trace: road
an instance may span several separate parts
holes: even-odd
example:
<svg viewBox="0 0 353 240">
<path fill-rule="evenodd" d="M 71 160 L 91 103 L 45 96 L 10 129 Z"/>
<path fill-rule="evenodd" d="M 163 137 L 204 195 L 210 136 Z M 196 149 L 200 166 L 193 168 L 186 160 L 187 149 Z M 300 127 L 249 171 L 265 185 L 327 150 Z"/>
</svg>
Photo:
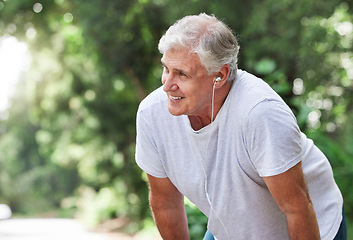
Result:
<svg viewBox="0 0 353 240">
<path fill-rule="evenodd" d="M 16 219 L 0 220 L 0 239 L 3 240 L 75 240 L 79 239 L 92 240 L 140 240 L 141 238 L 129 236 L 121 233 L 108 233 L 110 234 L 91 232 L 85 229 L 82 224 L 75 220 L 71 219 L 64 219 L 51 218 L 47 219 Z"/>
</svg>

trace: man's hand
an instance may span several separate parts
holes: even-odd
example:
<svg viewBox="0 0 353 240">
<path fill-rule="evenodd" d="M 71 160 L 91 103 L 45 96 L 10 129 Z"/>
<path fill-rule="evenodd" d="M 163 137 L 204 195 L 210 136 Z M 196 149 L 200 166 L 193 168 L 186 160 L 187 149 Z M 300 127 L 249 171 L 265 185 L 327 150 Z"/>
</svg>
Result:
<svg viewBox="0 0 353 240">
<path fill-rule="evenodd" d="M 150 194 L 149 199 L 151 208 L 154 216 L 154 220 L 158 228 L 161 235 L 164 240 L 185 240 L 189 239 L 188 225 L 185 211 L 184 202 L 184 197 L 172 183 L 168 178 L 156 178 L 152 176 L 147 174 L 149 182 L 150 190 Z"/>
<path fill-rule="evenodd" d="M 315 240 L 320 240 L 320 234 L 315 212 L 309 194 L 305 181 L 301 165 L 299 162 L 296 166 L 281 174 L 269 177 L 264 177 L 264 180 L 274 199 L 279 207 L 286 216 L 289 235 L 291 240 L 302 240 L 306 239 Z"/>
</svg>

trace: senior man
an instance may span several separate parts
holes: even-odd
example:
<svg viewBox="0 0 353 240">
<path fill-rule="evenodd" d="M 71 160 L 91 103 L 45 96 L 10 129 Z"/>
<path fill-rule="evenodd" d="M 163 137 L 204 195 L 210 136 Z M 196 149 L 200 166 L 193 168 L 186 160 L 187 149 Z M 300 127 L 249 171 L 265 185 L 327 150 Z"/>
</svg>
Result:
<svg viewBox="0 0 353 240">
<path fill-rule="evenodd" d="M 251 74 L 237 68 L 237 59 L 239 48 L 236 38 L 229 27 L 212 15 L 202 14 L 194 16 L 186 16 L 171 26 L 160 40 L 158 48 L 163 56 L 161 60 L 163 66 L 162 85 L 141 102 L 137 116 L 136 162 L 147 173 L 150 189 L 150 203 L 155 222 L 163 239 L 189 239 L 187 220 L 184 205 L 184 196 L 194 203 L 208 218 L 208 231 L 205 238 L 209 236 L 219 239 L 268 239 L 272 240 L 295 239 L 345 239 L 339 235 L 344 234 L 343 201 L 341 193 L 334 180 L 331 167 L 326 157 L 300 130 L 292 112 L 282 99 L 265 82 Z"/>
</svg>

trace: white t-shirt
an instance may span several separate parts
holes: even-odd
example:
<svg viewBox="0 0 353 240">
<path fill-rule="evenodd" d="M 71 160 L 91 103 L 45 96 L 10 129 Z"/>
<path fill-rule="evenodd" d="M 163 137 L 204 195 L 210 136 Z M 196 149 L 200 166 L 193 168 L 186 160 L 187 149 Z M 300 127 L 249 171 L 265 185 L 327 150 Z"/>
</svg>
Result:
<svg viewBox="0 0 353 240">
<path fill-rule="evenodd" d="M 323 154 L 299 129 L 295 118 L 288 106 L 264 81 L 244 71 L 238 70 L 237 77 L 225 101 L 214 122 L 198 131 L 192 129 L 187 116 L 174 116 L 169 113 L 167 106 L 167 96 L 160 87 L 141 102 L 137 116 L 136 162 L 147 173 L 158 178 L 169 178 L 173 184 L 209 218 L 208 227 L 216 239 L 234 239 L 265 239 L 277 240 L 289 239 L 285 217 L 273 199 L 262 177 L 276 175 L 286 171 L 301 161 L 304 173 L 317 216 L 322 240 L 332 240 L 338 231 L 342 217 L 342 196 L 334 180 L 331 166 Z M 204 189 L 207 181 L 207 190 Z"/>
</svg>

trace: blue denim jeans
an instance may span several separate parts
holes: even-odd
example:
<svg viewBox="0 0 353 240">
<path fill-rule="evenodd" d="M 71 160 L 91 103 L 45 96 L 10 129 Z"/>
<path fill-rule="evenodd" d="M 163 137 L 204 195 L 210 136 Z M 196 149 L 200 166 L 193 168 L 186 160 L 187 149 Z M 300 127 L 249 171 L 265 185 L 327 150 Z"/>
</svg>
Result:
<svg viewBox="0 0 353 240">
<path fill-rule="evenodd" d="M 333 240 L 347 240 L 347 230 L 345 218 L 344 208 L 343 206 L 342 213 L 343 216 L 342 221 L 338 232 Z M 214 238 L 212 234 L 209 230 L 207 230 L 204 236 L 203 240 L 214 240 Z"/>
<path fill-rule="evenodd" d="M 207 230 L 204 236 L 203 240 L 214 240 L 214 238 L 210 231 L 208 230 Z"/>
</svg>

